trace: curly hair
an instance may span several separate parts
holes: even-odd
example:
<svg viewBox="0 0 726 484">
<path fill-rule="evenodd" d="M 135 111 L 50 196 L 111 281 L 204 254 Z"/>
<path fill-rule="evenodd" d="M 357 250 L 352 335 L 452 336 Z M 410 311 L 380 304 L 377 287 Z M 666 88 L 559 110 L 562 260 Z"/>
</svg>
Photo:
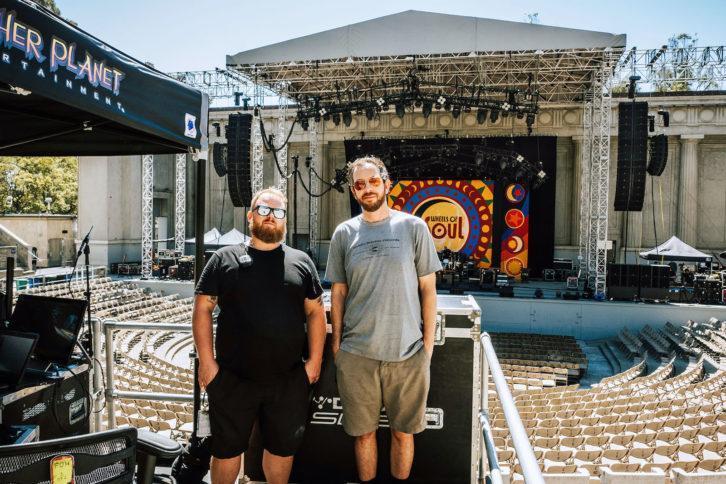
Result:
<svg viewBox="0 0 726 484">
<path fill-rule="evenodd" d="M 385 181 L 389 179 L 388 171 L 385 165 L 381 159 L 372 155 L 365 155 L 354 160 L 347 165 L 347 180 L 350 186 L 353 186 L 354 182 L 353 175 L 355 170 L 365 164 L 372 164 L 378 168 L 382 179 Z"/>
</svg>

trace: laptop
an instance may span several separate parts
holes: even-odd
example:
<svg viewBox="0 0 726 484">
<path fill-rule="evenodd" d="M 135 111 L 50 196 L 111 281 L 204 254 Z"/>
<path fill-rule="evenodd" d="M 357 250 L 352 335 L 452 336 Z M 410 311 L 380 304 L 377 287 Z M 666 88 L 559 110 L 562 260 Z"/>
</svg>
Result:
<svg viewBox="0 0 726 484">
<path fill-rule="evenodd" d="M 34 333 L 22 332 L 7 330 L 2 330 L 0 333 L 0 392 L 7 392 L 14 391 L 20 384 L 25 374 L 28 363 L 37 343 L 38 338 L 38 334 Z"/>
</svg>

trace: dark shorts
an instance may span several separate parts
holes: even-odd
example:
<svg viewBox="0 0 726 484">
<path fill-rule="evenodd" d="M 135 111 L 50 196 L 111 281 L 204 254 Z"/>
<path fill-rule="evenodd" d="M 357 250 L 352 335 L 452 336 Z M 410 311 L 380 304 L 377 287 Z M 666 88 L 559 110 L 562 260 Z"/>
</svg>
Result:
<svg viewBox="0 0 726 484">
<path fill-rule="evenodd" d="M 306 425 L 311 387 L 303 365 L 301 365 L 277 382 L 264 384 L 240 378 L 230 371 L 221 369 L 207 386 L 210 408 L 210 417 L 212 436 L 212 445 L 211 452 L 214 457 L 222 459 L 235 457 L 246 451 L 255 420 L 259 419 L 259 423 L 264 448 L 275 455 L 285 457 L 294 455 L 301 444 Z"/>
</svg>

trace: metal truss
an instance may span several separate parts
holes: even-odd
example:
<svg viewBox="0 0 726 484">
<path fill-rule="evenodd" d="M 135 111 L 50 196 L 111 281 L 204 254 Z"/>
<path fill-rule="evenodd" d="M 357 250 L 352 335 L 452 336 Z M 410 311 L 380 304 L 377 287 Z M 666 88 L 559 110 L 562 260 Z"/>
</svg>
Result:
<svg viewBox="0 0 726 484">
<path fill-rule="evenodd" d="M 638 83 L 641 91 L 704 90 L 726 90 L 726 47 L 722 46 L 700 47 L 672 47 L 664 46 L 659 49 L 638 50 L 634 48 L 629 51 L 619 63 L 615 72 L 613 86 L 628 85 L 630 75 L 640 76 Z"/>
<path fill-rule="evenodd" d="M 228 69 L 236 69 L 248 78 L 260 79 L 266 87 L 281 95 L 283 86 L 289 86 L 289 95 L 305 97 L 335 93 L 348 90 L 365 89 L 376 83 L 396 84 L 410 73 L 415 73 L 426 82 L 463 86 L 476 84 L 498 89 L 538 90 L 541 102 L 583 102 L 583 93 L 590 85 L 593 73 L 598 70 L 604 54 L 622 54 L 623 48 L 591 48 L 526 51 L 491 52 L 468 52 L 456 54 L 434 54 L 414 56 L 370 57 L 286 62 L 249 65 L 229 65 Z"/>
<path fill-rule="evenodd" d="M 610 133 L 612 86 L 612 75 L 615 59 L 611 56 L 605 55 L 600 70 L 594 74 L 591 88 L 586 95 L 584 106 L 584 125 L 582 171 L 580 252 L 582 266 L 586 267 L 588 279 L 593 279 L 595 295 L 605 297 L 606 285 L 606 267 L 609 191 Z"/>
<path fill-rule="evenodd" d="M 168 73 L 169 76 L 208 94 L 211 102 L 220 99 L 234 100 L 234 105 L 247 104 L 253 93 L 254 85 L 250 80 L 243 76 L 239 72 L 228 70 L 216 69 L 207 71 L 197 71 L 175 72 Z"/>
<path fill-rule="evenodd" d="M 318 214 L 319 208 L 319 196 L 310 196 L 309 213 L 309 249 L 316 264 L 319 260 L 318 256 L 319 250 L 318 244 L 319 232 L 318 228 L 319 218 Z M 319 155 L 317 129 L 319 124 L 313 119 L 310 121 L 308 133 L 309 139 L 309 149 L 310 165 L 309 169 L 311 173 L 321 173 Z M 320 193 L 320 184 L 317 176 L 311 176 L 309 189 L 311 194 L 316 195 Z"/>
<path fill-rule="evenodd" d="M 175 251 L 183 255 L 184 254 L 185 234 L 186 197 L 186 154 L 176 154 L 175 181 Z"/>
<path fill-rule="evenodd" d="M 252 149 L 251 172 L 251 186 L 253 195 L 262 189 L 263 185 L 263 142 L 260 125 L 261 119 L 261 113 L 260 108 L 256 107 L 253 111 L 252 126 Z"/>
<path fill-rule="evenodd" d="M 153 250 L 152 242 L 153 234 L 153 169 L 154 155 L 142 155 L 142 238 L 141 242 L 142 274 L 143 279 L 152 277 Z"/>
<path fill-rule="evenodd" d="M 287 111 L 288 100 L 286 96 L 281 96 L 278 109 L 277 130 L 274 145 L 282 147 L 277 151 L 276 155 L 279 166 L 283 174 L 287 174 L 288 154 L 286 139 L 288 134 L 287 117 L 288 109 Z M 283 193 L 287 194 L 287 177 L 281 176 L 279 172 L 276 172 L 277 186 Z"/>
</svg>

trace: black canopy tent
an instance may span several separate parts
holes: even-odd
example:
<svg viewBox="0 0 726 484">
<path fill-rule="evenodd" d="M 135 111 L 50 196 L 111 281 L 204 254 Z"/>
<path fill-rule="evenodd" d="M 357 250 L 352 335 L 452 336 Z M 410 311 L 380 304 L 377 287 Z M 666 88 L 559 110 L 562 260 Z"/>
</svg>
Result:
<svg viewBox="0 0 726 484">
<path fill-rule="evenodd" d="M 28 0 L 0 0 L 0 155 L 97 155 L 181 153 L 193 149 L 203 151 L 207 149 L 208 99 L 206 95 L 181 83 L 117 50 Z"/>
<path fill-rule="evenodd" d="M 108 45 L 29 0 L 0 0 L 0 156 L 60 156 L 154 154 L 196 152 L 204 160 L 207 155 L 208 96 L 177 81 Z M 198 163 L 196 184 L 197 202 L 195 236 L 203 237 L 204 192 L 204 163 Z"/>
</svg>

